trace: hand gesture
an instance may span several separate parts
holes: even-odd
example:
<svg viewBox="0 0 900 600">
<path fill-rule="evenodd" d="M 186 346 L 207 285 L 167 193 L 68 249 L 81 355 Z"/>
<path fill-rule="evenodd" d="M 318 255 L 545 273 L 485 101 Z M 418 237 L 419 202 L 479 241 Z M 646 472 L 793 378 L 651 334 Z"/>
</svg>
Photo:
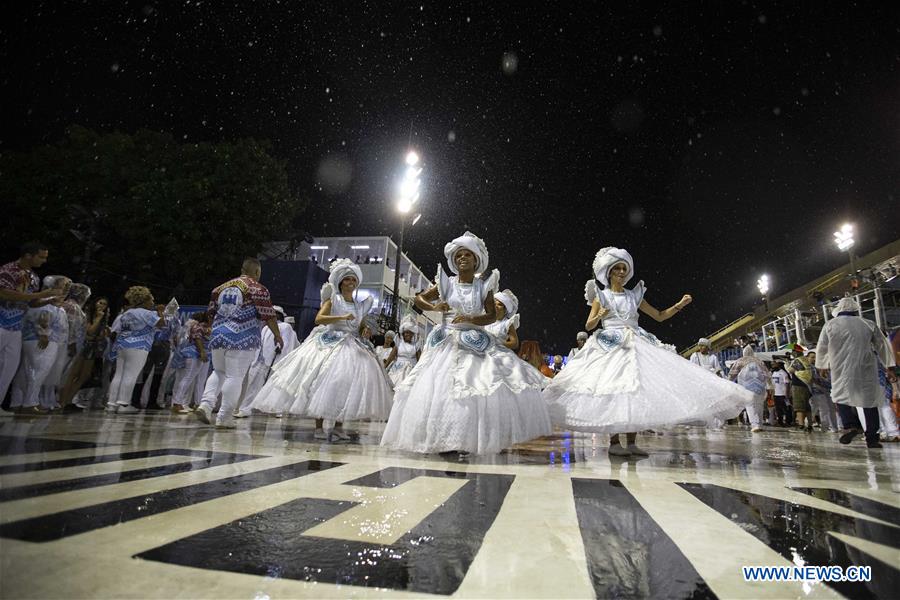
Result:
<svg viewBox="0 0 900 600">
<path fill-rule="evenodd" d="M 688 294 L 685 294 L 679 302 L 679 304 L 678 302 L 679 308 L 683 308 L 688 305 L 692 302 L 692 296 Z"/>
<path fill-rule="evenodd" d="M 48 336 L 42 335 L 40 337 L 39 335 L 38 345 L 37 343 L 39 350 L 43 350 L 47 348 L 49 343 L 49 339 Z"/>
<path fill-rule="evenodd" d="M 282 352 L 284 345 L 283 339 L 281 335 L 277 335 L 274 340 L 276 348 L 276 354 L 280 354 Z"/>
<path fill-rule="evenodd" d="M 829 376 L 829 369 L 818 369 L 818 371 L 820 375 L 823 379 L 827 379 Z"/>
<path fill-rule="evenodd" d="M 453 324 L 466 323 L 471 322 L 471 318 L 466 316 L 461 315 L 457 315 L 452 321 Z"/>
<path fill-rule="evenodd" d="M 442 312 L 450 312 L 451 308 L 448 303 L 442 301 L 433 305 L 433 311 Z"/>
<path fill-rule="evenodd" d="M 208 362 L 208 356 L 206 352 L 204 351 L 200 353 L 200 358 L 201 362 L 205 363 Z"/>
<path fill-rule="evenodd" d="M 355 315 L 351 314 L 348 313 L 342 317 L 344 319 L 342 320 L 352 321 L 355 319 Z"/>
</svg>

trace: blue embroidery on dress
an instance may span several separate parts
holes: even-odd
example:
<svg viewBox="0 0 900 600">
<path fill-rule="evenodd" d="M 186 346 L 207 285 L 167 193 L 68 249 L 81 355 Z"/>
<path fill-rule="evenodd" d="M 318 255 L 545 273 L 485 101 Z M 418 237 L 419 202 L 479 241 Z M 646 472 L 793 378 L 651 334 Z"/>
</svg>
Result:
<svg viewBox="0 0 900 600">
<path fill-rule="evenodd" d="M 603 329 L 597 331 L 595 335 L 598 343 L 604 350 L 609 351 L 620 345 L 621 347 L 625 337 L 623 329 Z"/>
<path fill-rule="evenodd" d="M 319 337 L 319 342 L 324 346 L 332 346 L 338 343 L 342 340 L 344 336 L 342 333 L 331 330 L 325 330 Z"/>
<path fill-rule="evenodd" d="M 447 335 L 446 330 L 442 327 L 438 327 L 433 330 L 430 334 L 427 342 L 429 347 L 434 347 L 440 344 L 446 339 Z"/>
<path fill-rule="evenodd" d="M 483 330 L 479 329 L 469 329 L 464 331 L 459 335 L 460 342 L 465 346 L 477 352 L 482 353 L 490 346 L 492 336 Z"/>
</svg>

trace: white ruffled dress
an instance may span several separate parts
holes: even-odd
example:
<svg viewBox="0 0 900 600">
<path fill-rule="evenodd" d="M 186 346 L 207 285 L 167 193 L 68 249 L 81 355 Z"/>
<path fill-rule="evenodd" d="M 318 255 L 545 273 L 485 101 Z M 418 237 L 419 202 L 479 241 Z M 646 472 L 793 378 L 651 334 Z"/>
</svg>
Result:
<svg viewBox="0 0 900 600">
<path fill-rule="evenodd" d="M 505 343 L 508 338 L 510 326 L 514 326 L 518 329 L 520 322 L 520 315 L 516 314 L 511 318 L 505 318 L 485 327 L 486 330 L 495 337 L 498 345 L 505 351 L 513 354 L 518 358 L 514 351 L 506 347 Z M 526 377 L 530 382 L 543 388 L 548 384 L 551 379 L 542 374 L 539 370 L 526 361 L 519 359 L 525 365 Z"/>
<path fill-rule="evenodd" d="M 602 329 L 597 330 L 568 364 L 545 388 L 544 393 L 554 424 L 574 431 L 618 433 L 638 431 L 706 420 L 712 417 L 726 419 L 736 417 L 744 407 L 754 402 L 754 396 L 745 389 L 694 364 L 675 353 L 674 347 L 665 344 L 638 326 L 638 310 L 646 290 L 641 281 L 635 288 L 618 293 L 608 290 L 589 289 L 586 296 L 590 303 L 595 296 L 610 311 L 602 321 Z"/>
<path fill-rule="evenodd" d="M 417 362 L 416 356 L 418 349 L 415 344 L 406 342 L 401 339 L 397 346 L 397 355 L 394 361 L 388 370 L 388 375 L 395 388 L 401 383 L 412 370 Z"/>
<path fill-rule="evenodd" d="M 551 426 L 547 408 L 540 394 L 541 386 L 527 369 L 527 365 L 482 327 L 468 324 L 438 326 L 429 335 L 419 362 L 396 388 L 393 407 L 381 443 L 392 448 L 420 453 L 455 451 L 483 454 L 496 453 L 511 445 L 549 434 Z M 487 282 L 478 276 L 471 284 L 460 283 L 456 277 L 449 278 L 439 269 L 440 298 L 451 306 L 449 321 L 456 315 L 476 316 L 484 314 L 483 303 L 488 293 L 495 289 L 499 273 L 495 270 Z"/>
<path fill-rule="evenodd" d="M 372 347 L 358 335 L 359 324 L 369 311 L 372 303 L 371 297 L 361 302 L 348 302 L 339 294 L 333 294 L 331 315 L 353 314 L 355 319 L 315 327 L 303 343 L 274 366 L 269 379 L 248 407 L 272 414 L 281 413 L 346 422 L 364 419 L 383 420 L 390 414 L 392 389 L 384 370 Z"/>
</svg>

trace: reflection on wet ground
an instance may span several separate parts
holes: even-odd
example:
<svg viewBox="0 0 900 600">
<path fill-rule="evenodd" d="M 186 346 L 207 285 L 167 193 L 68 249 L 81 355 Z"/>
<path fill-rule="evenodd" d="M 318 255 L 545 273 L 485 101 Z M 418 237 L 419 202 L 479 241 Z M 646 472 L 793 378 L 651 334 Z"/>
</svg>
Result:
<svg viewBox="0 0 900 600">
<path fill-rule="evenodd" d="M 619 597 L 623 598 L 804 597 L 834 591 L 851 598 L 892 597 L 900 586 L 900 447 L 868 452 L 862 444 L 840 446 L 835 435 L 772 429 L 756 436 L 741 428 L 715 432 L 692 428 L 640 435 L 638 441 L 651 455 L 637 460 L 607 456 L 608 436 L 560 433 L 511 448 L 497 456 L 415 455 L 387 451 L 378 445 L 383 424 L 362 423 L 354 443 L 328 444 L 314 439 L 312 421 L 255 417 L 241 422 L 237 430 L 213 430 L 189 418 L 160 413 L 131 416 L 96 413 L 8 420 L 0 425 L 0 596 L 5 597 L 89 596 L 94 597 L 342 597 L 412 593 L 480 597 Z M 743 580 L 741 565 L 870 565 L 874 575 L 870 583 L 751 583 Z M 64 576 L 44 578 L 45 564 L 64 565 Z"/>
<path fill-rule="evenodd" d="M 897 569 L 897 564 L 889 565 L 835 537 L 831 532 L 838 532 L 900 550 L 900 528 L 884 525 L 867 519 L 853 517 L 761 495 L 710 484 L 681 483 L 683 488 L 789 560 L 800 565 L 836 565 L 846 568 L 852 565 L 868 565 L 872 567 L 872 583 L 831 582 L 827 584 L 849 598 L 888 598 L 900 588 L 900 573 Z"/>
</svg>

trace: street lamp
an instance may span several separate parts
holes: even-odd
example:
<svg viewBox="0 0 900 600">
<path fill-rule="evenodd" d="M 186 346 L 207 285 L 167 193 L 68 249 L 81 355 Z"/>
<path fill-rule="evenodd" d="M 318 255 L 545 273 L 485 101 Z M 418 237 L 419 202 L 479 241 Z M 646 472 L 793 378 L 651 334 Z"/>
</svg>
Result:
<svg viewBox="0 0 900 600">
<path fill-rule="evenodd" d="M 406 169 L 399 185 L 396 208 L 400 214 L 400 221 L 401 225 L 399 243 L 396 254 L 392 309 L 391 314 L 391 322 L 394 329 L 399 329 L 399 310 L 400 294 L 399 290 L 400 270 L 404 237 L 405 223 L 408 215 L 420 196 L 421 174 L 423 169 L 419 165 L 421 160 L 415 151 L 409 151 L 405 158 Z M 417 215 L 413 220 L 413 225 L 417 222 L 421 215 Z"/>
<path fill-rule="evenodd" d="M 840 251 L 847 251 L 850 268 L 851 281 L 856 279 L 856 270 L 853 249 L 855 244 L 854 233 L 854 228 L 852 224 L 846 223 L 840 229 L 834 233 L 834 241 Z"/>
<path fill-rule="evenodd" d="M 764 274 L 757 280 L 757 286 L 760 293 L 762 297 L 764 303 L 765 309 L 768 313 L 768 300 L 767 295 L 770 289 L 769 284 L 769 275 Z"/>
</svg>

